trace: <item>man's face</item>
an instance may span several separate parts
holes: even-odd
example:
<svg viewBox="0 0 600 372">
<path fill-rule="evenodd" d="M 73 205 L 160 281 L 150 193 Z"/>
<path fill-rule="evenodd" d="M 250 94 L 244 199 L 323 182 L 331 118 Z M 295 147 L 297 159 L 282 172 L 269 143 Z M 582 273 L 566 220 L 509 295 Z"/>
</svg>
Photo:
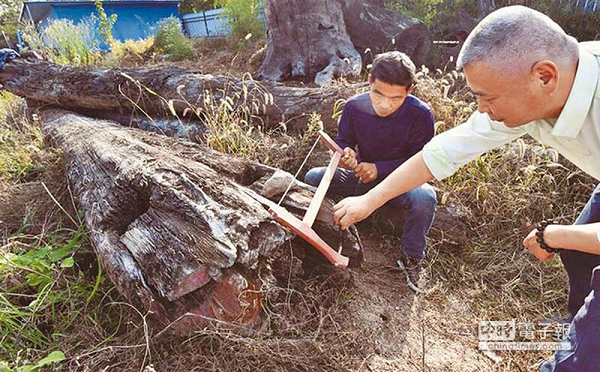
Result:
<svg viewBox="0 0 600 372">
<path fill-rule="evenodd" d="M 503 122 L 507 127 L 516 127 L 526 124 L 531 121 L 543 118 L 547 103 L 544 93 L 539 87 L 539 83 L 533 73 L 517 77 L 503 75 L 483 62 L 474 62 L 464 66 L 464 72 L 469 86 L 477 98 L 478 102 L 478 110 L 483 113 L 487 113 L 490 119 Z"/>
<path fill-rule="evenodd" d="M 370 100 L 376 114 L 381 117 L 387 117 L 396 111 L 404 102 L 406 98 L 412 91 L 412 87 L 407 90 L 405 86 L 388 84 L 377 79 L 369 78 L 370 88 Z"/>
</svg>

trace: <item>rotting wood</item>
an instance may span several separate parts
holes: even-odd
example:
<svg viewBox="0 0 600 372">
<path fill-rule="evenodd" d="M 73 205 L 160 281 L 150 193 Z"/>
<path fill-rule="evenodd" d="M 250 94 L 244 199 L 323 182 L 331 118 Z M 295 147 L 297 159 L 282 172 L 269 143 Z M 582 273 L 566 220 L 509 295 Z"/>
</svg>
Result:
<svg viewBox="0 0 600 372">
<path fill-rule="evenodd" d="M 218 106 L 225 100 L 232 109 L 247 110 L 263 128 L 277 128 L 283 126 L 288 130 L 303 130 L 306 122 L 305 116 L 314 112 L 322 114 L 322 118 L 329 131 L 336 127 L 335 121 L 331 118 L 332 108 L 336 100 L 350 96 L 363 84 L 340 84 L 319 88 L 285 86 L 277 83 L 258 82 L 247 75 L 243 78 L 211 74 L 186 69 L 171 65 L 140 68 L 98 68 L 58 65 L 42 61 L 14 60 L 4 66 L 0 74 L 0 83 L 5 90 L 42 105 L 53 105 L 60 108 L 75 111 L 91 117 L 101 117 L 129 122 L 132 115 L 143 118 L 154 117 L 180 118 L 183 123 L 200 121 L 207 110 L 214 105 Z"/>
<path fill-rule="evenodd" d="M 274 251 L 280 250 L 292 238 L 292 234 L 271 218 L 264 206 L 239 189 L 246 188 L 260 193 L 276 169 L 216 152 L 200 145 L 118 125 L 112 122 L 90 118 L 63 110 L 49 109 L 40 111 L 45 133 L 63 151 L 69 180 L 83 212 L 85 224 L 91 241 L 109 277 L 123 296 L 142 311 L 151 311 L 165 324 L 187 313 L 196 316 L 194 324 L 201 326 L 209 318 L 253 323 L 260 312 L 260 282 L 257 272 L 268 270 L 265 264 Z M 297 181 L 286 201 L 286 207 L 299 212 L 307 207 L 314 189 Z M 330 201 L 325 203 L 317 218 L 318 233 L 339 238 L 339 232 L 331 229 L 332 214 Z M 361 257 L 358 243 L 351 233 L 344 232 L 344 246 L 356 263 Z"/>
</svg>

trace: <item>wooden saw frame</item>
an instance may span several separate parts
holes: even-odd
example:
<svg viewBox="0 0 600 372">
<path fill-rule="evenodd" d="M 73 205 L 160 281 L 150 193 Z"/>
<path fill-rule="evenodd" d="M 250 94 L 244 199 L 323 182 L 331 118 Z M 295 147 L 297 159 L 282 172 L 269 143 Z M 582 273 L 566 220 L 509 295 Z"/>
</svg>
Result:
<svg viewBox="0 0 600 372">
<path fill-rule="evenodd" d="M 300 220 L 278 204 L 270 204 L 269 212 L 277 221 L 286 226 L 292 230 L 320 252 L 336 267 L 345 268 L 348 266 L 349 258 L 345 256 L 341 255 L 341 246 L 338 252 L 330 247 L 312 228 L 312 227 L 333 177 L 340 160 L 344 154 L 343 150 L 322 130 L 318 132 L 320 141 L 333 151 L 333 154 L 322 179 L 318 186 L 314 196 L 302 220 Z"/>
</svg>

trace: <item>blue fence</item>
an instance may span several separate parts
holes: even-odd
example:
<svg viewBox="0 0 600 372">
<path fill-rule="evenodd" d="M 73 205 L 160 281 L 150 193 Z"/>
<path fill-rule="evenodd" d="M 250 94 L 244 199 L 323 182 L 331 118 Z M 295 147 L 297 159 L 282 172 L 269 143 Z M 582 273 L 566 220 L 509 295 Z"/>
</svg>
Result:
<svg viewBox="0 0 600 372">
<path fill-rule="evenodd" d="M 583 8 L 587 11 L 595 12 L 595 11 L 599 10 L 600 0 L 577 0 L 576 2 L 576 6 L 579 7 Z"/>
<path fill-rule="evenodd" d="M 182 19 L 184 30 L 188 36 L 193 38 L 226 36 L 230 34 L 231 28 L 228 18 L 224 16 L 224 8 L 220 8 L 194 13 L 183 14 Z M 264 7 L 261 1 L 258 8 L 258 19 L 261 20 L 266 26 L 266 17 L 264 11 Z"/>
<path fill-rule="evenodd" d="M 182 18 L 185 32 L 191 37 L 197 38 L 204 37 L 209 37 L 224 36 L 228 35 L 231 31 L 228 18 L 223 16 L 223 9 L 214 9 L 196 13 L 183 14 Z"/>
</svg>

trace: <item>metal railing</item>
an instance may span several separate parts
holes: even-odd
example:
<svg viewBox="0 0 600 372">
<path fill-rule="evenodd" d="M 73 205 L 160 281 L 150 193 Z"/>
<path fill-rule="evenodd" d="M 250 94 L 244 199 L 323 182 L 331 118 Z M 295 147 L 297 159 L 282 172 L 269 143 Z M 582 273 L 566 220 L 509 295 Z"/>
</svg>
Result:
<svg viewBox="0 0 600 372">
<path fill-rule="evenodd" d="M 201 37 L 215 37 L 228 35 L 231 31 L 228 18 L 222 15 L 224 9 L 215 9 L 194 13 L 190 13 L 182 15 L 184 30 L 190 37 L 200 38 Z"/>
<path fill-rule="evenodd" d="M 207 10 L 196 13 L 188 13 L 182 15 L 182 21 L 184 29 L 187 35 L 193 38 L 208 37 L 215 37 L 226 36 L 231 33 L 231 28 L 229 18 L 224 15 L 224 8 L 219 8 L 217 9 Z M 266 18 L 263 5 L 259 3 L 257 18 L 266 25 Z"/>
</svg>

